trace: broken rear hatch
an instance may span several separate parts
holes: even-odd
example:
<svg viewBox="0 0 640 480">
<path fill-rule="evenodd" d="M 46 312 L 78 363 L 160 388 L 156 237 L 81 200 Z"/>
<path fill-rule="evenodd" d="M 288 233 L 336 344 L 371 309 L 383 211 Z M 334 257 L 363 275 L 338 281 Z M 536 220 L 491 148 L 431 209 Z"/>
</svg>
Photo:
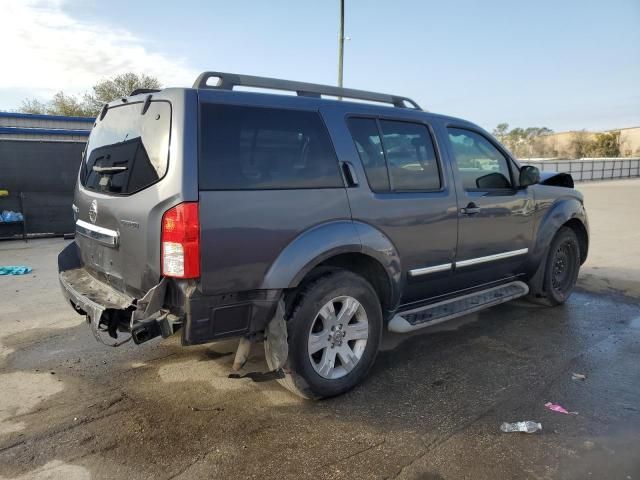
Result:
<svg viewBox="0 0 640 480">
<path fill-rule="evenodd" d="M 91 133 L 81 164 L 74 200 L 74 213 L 76 224 L 75 242 L 59 255 L 60 282 L 66 295 L 77 310 L 88 315 L 96 328 L 105 312 L 116 313 L 123 318 L 121 323 L 137 309 L 141 314 L 139 301 L 150 299 L 149 293 L 160 283 L 160 237 L 162 213 L 175 198 L 161 184 L 168 170 L 171 123 L 171 104 L 165 100 L 151 101 L 149 97 L 143 102 L 127 102 L 103 109 Z"/>
<path fill-rule="evenodd" d="M 91 133 L 81 168 L 74 202 L 76 214 L 76 238 L 83 266 L 93 275 L 121 292 L 138 297 L 157 284 L 160 277 L 160 263 L 159 256 L 161 214 L 152 214 L 160 207 L 163 211 L 161 180 L 166 175 L 169 159 L 169 140 L 171 125 L 171 105 L 165 101 L 153 101 L 148 104 L 141 102 L 124 104 L 109 108 L 103 118 L 98 120 Z"/>
</svg>

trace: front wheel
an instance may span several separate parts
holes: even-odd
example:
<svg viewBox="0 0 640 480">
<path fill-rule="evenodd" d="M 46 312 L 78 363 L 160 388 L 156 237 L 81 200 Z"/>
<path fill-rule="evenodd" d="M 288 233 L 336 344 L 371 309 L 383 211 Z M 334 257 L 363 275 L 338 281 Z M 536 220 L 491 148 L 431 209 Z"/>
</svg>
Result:
<svg viewBox="0 0 640 480">
<path fill-rule="evenodd" d="M 382 331 L 382 314 L 379 300 L 374 289 L 365 279 L 349 271 L 335 270 L 320 277 L 303 287 L 293 300 L 293 307 L 286 320 L 288 343 L 288 356 L 284 366 L 286 377 L 278 382 L 301 397 L 316 399 L 339 395 L 353 388 L 364 379 L 375 359 L 380 343 Z M 276 363 L 269 357 L 271 349 L 265 348 L 269 365 Z"/>
<path fill-rule="evenodd" d="M 553 306 L 562 304 L 567 300 L 573 291 L 577 280 L 580 266 L 580 248 L 578 240 L 573 230 L 563 226 L 556 234 L 550 246 L 546 261 L 543 287 L 547 302 Z"/>
</svg>

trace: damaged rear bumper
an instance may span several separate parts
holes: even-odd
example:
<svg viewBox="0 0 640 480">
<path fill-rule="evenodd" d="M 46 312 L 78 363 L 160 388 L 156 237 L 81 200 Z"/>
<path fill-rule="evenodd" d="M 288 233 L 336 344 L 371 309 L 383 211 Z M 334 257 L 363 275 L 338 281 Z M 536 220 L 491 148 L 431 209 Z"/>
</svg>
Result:
<svg viewBox="0 0 640 480">
<path fill-rule="evenodd" d="M 138 344 L 159 336 L 168 337 L 181 327 L 182 319 L 163 308 L 166 291 L 166 280 L 162 279 L 160 283 L 151 289 L 140 299 L 135 298 L 114 288 L 93 276 L 81 263 L 77 245 L 74 241 L 62 251 L 58 257 L 59 280 L 63 294 L 77 312 L 86 316 L 94 334 L 98 340 L 112 346 L 117 346 L 125 343 L 120 339 L 124 335 L 126 342 L 130 337 Z M 114 340 L 108 342 L 109 337 Z"/>
<path fill-rule="evenodd" d="M 159 336 L 166 338 L 181 329 L 183 346 L 206 343 L 229 337 L 253 336 L 264 331 L 268 322 L 272 318 L 282 294 L 281 290 L 254 290 L 215 295 L 204 295 L 197 281 L 162 278 L 158 284 L 146 292 L 140 299 L 112 287 L 107 281 L 96 277 L 82 265 L 77 244 L 73 242 L 58 255 L 59 279 L 63 294 L 78 313 L 86 316 L 94 334 L 99 341 L 114 346 L 122 345 L 121 334 L 128 340 L 130 334 L 135 343 L 139 344 Z"/>
</svg>

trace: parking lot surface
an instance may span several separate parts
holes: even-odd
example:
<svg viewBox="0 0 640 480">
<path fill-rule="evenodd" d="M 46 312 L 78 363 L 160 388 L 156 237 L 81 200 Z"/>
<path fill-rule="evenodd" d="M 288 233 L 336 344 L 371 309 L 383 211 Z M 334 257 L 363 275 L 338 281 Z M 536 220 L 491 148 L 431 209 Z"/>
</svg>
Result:
<svg viewBox="0 0 640 480">
<path fill-rule="evenodd" d="M 640 479 L 640 244 L 640 179 L 581 184 L 591 223 L 591 254 L 580 275 L 579 288 L 566 305 L 551 309 L 518 300 L 408 336 L 388 335 L 367 382 L 345 396 L 319 402 L 301 401 L 274 383 L 228 378 L 237 341 L 182 348 L 178 338 L 113 349 L 96 343 L 87 325 L 64 302 L 57 283 L 56 255 L 68 241 L 58 239 L 0 242 L 0 265 L 31 265 L 33 273 L 18 277 L 0 277 L 0 479 L 104 479 L 305 478 L 395 478 L 414 479 L 577 478 Z M 498 429 L 503 421 L 540 421 L 544 429 L 537 434 L 505 434 Z M 266 371 L 261 345 L 255 345 L 246 371 Z M 566 415 L 546 410 L 545 402 L 558 403 L 578 415 Z M 585 375 L 585 380 L 572 380 L 573 372 Z"/>
</svg>

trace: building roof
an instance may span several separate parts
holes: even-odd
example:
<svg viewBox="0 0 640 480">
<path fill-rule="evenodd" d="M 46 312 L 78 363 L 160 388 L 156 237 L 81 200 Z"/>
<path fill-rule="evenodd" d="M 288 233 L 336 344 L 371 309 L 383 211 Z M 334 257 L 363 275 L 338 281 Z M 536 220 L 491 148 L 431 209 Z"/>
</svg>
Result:
<svg viewBox="0 0 640 480">
<path fill-rule="evenodd" d="M 13 112 L 0 112 L 0 140 L 22 140 L 78 142 L 85 142 L 95 121 L 94 117 L 85 117 L 21 113 Z"/>
</svg>

